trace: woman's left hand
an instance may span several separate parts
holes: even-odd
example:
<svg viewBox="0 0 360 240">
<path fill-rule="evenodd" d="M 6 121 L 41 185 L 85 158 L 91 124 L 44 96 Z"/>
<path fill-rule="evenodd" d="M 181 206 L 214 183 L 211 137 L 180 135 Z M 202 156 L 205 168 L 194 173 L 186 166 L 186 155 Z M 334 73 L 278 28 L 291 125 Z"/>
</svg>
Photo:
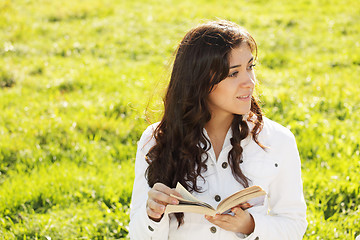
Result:
<svg viewBox="0 0 360 240">
<path fill-rule="evenodd" d="M 250 213 L 247 211 L 242 210 L 240 207 L 235 207 L 230 210 L 234 213 L 234 216 L 228 214 L 216 215 L 214 217 L 208 216 L 206 214 L 205 218 L 210 222 L 226 230 L 238 233 L 249 234 L 250 234 L 254 231 L 255 225 L 254 220 Z"/>
</svg>

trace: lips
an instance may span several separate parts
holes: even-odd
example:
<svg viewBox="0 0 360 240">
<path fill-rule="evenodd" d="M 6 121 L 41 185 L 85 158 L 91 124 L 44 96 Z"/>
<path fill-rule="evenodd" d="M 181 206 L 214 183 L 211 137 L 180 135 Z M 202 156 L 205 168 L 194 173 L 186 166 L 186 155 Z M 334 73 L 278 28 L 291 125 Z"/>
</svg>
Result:
<svg viewBox="0 0 360 240">
<path fill-rule="evenodd" d="M 246 95 L 238 96 L 236 97 L 239 99 L 247 99 L 251 97 L 251 94 Z"/>
</svg>

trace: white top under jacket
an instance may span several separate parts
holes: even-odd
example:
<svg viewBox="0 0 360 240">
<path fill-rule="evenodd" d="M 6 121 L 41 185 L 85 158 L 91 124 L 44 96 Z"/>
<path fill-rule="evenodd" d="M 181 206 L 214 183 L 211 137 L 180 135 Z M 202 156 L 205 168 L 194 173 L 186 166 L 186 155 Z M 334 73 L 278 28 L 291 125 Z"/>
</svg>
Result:
<svg viewBox="0 0 360 240">
<path fill-rule="evenodd" d="M 304 200 L 301 176 L 301 164 L 294 136 L 288 129 L 264 117 L 264 126 L 258 137 L 260 143 L 268 147 L 266 151 L 259 147 L 252 139 L 250 135 L 240 143 L 243 148 L 243 162 L 240 166 L 242 171 L 251 181 L 249 185 L 260 185 L 268 194 L 264 205 L 248 209 L 255 221 L 255 228 L 253 233 L 247 236 L 222 229 L 212 224 L 201 214 L 184 213 L 184 224 L 178 228 L 177 218 L 172 214 L 164 215 L 161 221 L 157 223 L 148 218 L 146 211 L 146 204 L 150 188 L 145 177 L 145 171 L 148 165 L 144 157 L 155 142 L 152 136 L 156 124 L 149 126 L 144 132 L 138 144 L 135 167 L 135 177 L 131 205 L 129 230 L 130 238 L 134 240 L 145 240 L 149 239 L 163 240 L 167 239 L 176 240 L 184 239 L 189 240 L 209 239 L 234 240 L 244 239 L 249 240 L 293 240 L 302 239 L 307 227 L 306 214 L 306 205 Z M 208 152 L 207 171 L 202 174 L 206 181 L 198 178 L 198 184 L 202 189 L 202 193 L 192 193 L 195 197 L 216 207 L 218 203 L 214 199 L 217 194 L 223 199 L 244 187 L 233 178 L 229 164 L 222 164 L 227 161 L 228 153 L 232 148 L 230 141 L 233 132 L 229 129 L 224 142 L 222 150 L 217 161 L 212 147 Z M 252 124 L 248 121 L 248 126 L 252 129 Z"/>
</svg>

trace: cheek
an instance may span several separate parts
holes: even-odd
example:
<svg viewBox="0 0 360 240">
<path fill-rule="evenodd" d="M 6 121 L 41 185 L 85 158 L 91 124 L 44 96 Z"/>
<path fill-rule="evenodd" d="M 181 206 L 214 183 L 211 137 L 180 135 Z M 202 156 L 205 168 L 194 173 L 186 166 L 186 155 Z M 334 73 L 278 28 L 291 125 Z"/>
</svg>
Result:
<svg viewBox="0 0 360 240">
<path fill-rule="evenodd" d="M 211 93 L 210 94 L 208 100 L 209 98 L 209 102 L 214 103 L 220 103 L 224 101 L 230 94 L 230 92 L 225 89 L 227 88 L 223 88 L 219 87 Z"/>
<path fill-rule="evenodd" d="M 209 95 L 208 97 L 208 101 L 211 103 L 215 103 L 219 104 L 227 102 L 232 96 L 236 94 L 237 84 L 236 86 L 236 81 L 235 81 L 232 79 L 226 79 L 217 84 L 216 86 L 213 90 Z"/>
<path fill-rule="evenodd" d="M 211 104 L 217 104 L 217 103 L 219 100 L 219 96 L 217 95 L 220 95 L 216 92 L 212 92 L 208 97 L 208 103 Z"/>
</svg>

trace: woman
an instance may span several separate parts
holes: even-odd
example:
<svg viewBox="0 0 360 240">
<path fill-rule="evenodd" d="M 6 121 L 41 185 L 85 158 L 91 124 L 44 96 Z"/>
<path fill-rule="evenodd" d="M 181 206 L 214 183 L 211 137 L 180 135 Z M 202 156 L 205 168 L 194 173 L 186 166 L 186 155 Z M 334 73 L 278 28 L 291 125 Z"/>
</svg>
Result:
<svg viewBox="0 0 360 240">
<path fill-rule="evenodd" d="M 182 40 L 177 50 L 170 81 L 164 101 L 165 106 L 164 115 L 160 123 L 149 126 L 143 134 L 138 144 L 135 168 L 135 176 L 130 217 L 130 239 L 282 239 L 301 239 L 307 227 L 306 216 L 306 207 L 302 191 L 300 160 L 294 137 L 290 131 L 278 124 L 264 117 L 258 104 L 253 95 L 256 80 L 254 70 L 257 53 L 257 46 L 254 40 L 246 30 L 233 23 L 226 21 L 216 21 L 203 24 L 189 31 Z M 259 185 L 269 194 L 263 206 L 250 208 L 244 211 L 239 206 L 232 209 L 233 214 L 217 215 L 213 217 L 192 213 L 163 214 L 167 204 L 179 204 L 170 194 L 178 195 L 174 189 L 178 181 L 197 198 L 216 207 L 221 200 L 239 190 L 252 185 Z"/>
</svg>

